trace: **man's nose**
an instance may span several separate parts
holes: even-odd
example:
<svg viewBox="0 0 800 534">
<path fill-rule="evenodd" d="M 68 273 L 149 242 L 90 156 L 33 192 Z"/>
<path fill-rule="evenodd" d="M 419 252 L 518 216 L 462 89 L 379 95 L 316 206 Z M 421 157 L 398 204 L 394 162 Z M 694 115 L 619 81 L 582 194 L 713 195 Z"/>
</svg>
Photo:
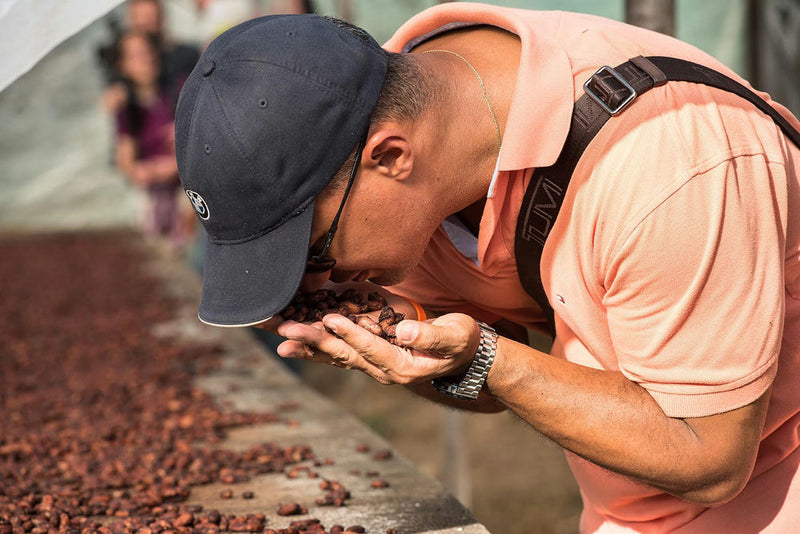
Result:
<svg viewBox="0 0 800 534">
<path fill-rule="evenodd" d="M 304 292 L 313 292 L 319 289 L 330 279 L 331 271 L 328 271 L 320 273 L 306 273 L 301 281 L 300 290 Z"/>
</svg>

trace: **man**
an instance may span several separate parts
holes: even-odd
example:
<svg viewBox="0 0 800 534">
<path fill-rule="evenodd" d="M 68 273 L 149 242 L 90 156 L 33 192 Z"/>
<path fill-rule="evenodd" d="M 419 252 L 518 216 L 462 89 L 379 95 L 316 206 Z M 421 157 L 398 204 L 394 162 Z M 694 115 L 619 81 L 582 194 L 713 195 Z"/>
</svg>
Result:
<svg viewBox="0 0 800 534">
<path fill-rule="evenodd" d="M 800 254 L 800 153 L 765 115 L 739 96 L 698 84 L 671 81 L 644 94 L 594 138 L 576 168 L 541 259 L 542 283 L 555 312 L 556 339 L 550 356 L 476 322 L 541 329 L 546 315 L 520 285 L 513 242 L 522 199 L 534 168 L 552 165 L 565 143 L 574 101 L 583 94 L 583 84 L 601 65 L 616 65 L 636 56 L 674 56 L 700 63 L 736 78 L 730 70 L 694 48 L 667 37 L 597 17 L 453 3 L 427 10 L 404 25 L 387 44 L 388 57 L 368 36 L 334 21 L 315 17 L 268 18 L 242 24 L 210 45 L 181 95 L 176 132 L 180 177 L 210 236 L 199 318 L 217 326 L 274 325 L 302 282 L 371 282 L 392 288 L 394 304 L 412 318 L 424 319 L 417 303 L 440 316 L 428 321 L 403 320 L 397 327 L 398 349 L 334 313 L 311 325 L 286 321 L 276 327 L 286 339 L 278 354 L 359 369 L 383 383 L 401 383 L 441 402 L 482 411 L 509 409 L 565 448 L 583 496 L 582 532 L 789 532 L 800 519 L 799 437 L 800 412 Z M 781 106 L 771 103 L 797 129 L 798 122 Z M 479 389 L 477 400 L 463 400 Z"/>
</svg>

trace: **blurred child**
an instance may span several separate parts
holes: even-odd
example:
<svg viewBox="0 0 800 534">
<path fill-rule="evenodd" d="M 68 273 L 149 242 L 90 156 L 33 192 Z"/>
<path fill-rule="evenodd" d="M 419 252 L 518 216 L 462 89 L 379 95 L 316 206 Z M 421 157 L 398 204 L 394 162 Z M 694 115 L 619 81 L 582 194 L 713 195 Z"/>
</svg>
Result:
<svg viewBox="0 0 800 534">
<path fill-rule="evenodd" d="M 180 248 L 185 238 L 185 233 L 180 220 L 177 194 L 180 190 L 174 146 L 174 107 L 171 97 L 171 91 L 161 83 L 158 48 L 146 33 L 128 32 L 121 37 L 118 43 L 118 68 L 127 92 L 125 102 L 116 113 L 116 163 L 119 170 L 147 195 L 147 211 L 143 221 L 143 232 L 149 236 L 167 236 L 174 250 Z"/>
</svg>

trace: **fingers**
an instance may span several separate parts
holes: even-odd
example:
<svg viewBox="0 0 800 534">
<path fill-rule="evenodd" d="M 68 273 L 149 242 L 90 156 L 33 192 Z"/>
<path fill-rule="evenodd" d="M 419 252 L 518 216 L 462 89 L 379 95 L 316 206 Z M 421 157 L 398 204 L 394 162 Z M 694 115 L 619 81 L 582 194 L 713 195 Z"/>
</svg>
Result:
<svg viewBox="0 0 800 534">
<path fill-rule="evenodd" d="M 293 340 L 288 340 L 281 343 L 276 350 L 278 355 L 284 358 L 305 359 L 312 359 L 316 356 L 314 350 L 299 341 Z"/>
<path fill-rule="evenodd" d="M 322 319 L 325 326 L 339 336 L 341 341 L 356 349 L 360 359 L 370 366 L 363 369 L 382 383 L 393 383 L 407 384 L 429 379 L 443 374 L 448 362 L 443 358 L 424 353 L 413 352 L 406 348 L 396 346 L 381 338 L 354 324 L 344 317 L 337 315 L 328 315 Z"/>
<path fill-rule="evenodd" d="M 278 347 L 279 356 L 311 360 L 327 363 L 337 367 L 354 368 L 370 373 L 375 371 L 372 365 L 362 357 L 359 351 L 345 341 L 325 329 L 321 321 L 310 325 L 291 321 L 287 321 L 279 326 L 278 333 L 289 340 Z M 360 329 L 344 317 L 336 315 L 342 324 L 351 326 L 355 329 Z"/>
<path fill-rule="evenodd" d="M 469 356 L 474 355 L 479 341 L 480 331 L 476 321 L 467 315 L 461 314 L 448 314 L 438 318 L 431 322 L 402 321 L 397 325 L 396 334 L 399 341 L 418 350 L 449 357 Z"/>
<path fill-rule="evenodd" d="M 337 314 L 329 314 L 323 318 L 323 324 L 328 330 L 352 346 L 361 348 L 362 350 L 367 351 L 374 345 L 375 341 L 379 338 L 362 327 L 355 324 L 349 319 Z"/>
<path fill-rule="evenodd" d="M 397 325 L 397 336 L 406 347 L 398 347 L 358 326 L 347 318 L 337 314 L 328 314 L 321 321 L 311 325 L 289 321 L 282 323 L 278 328 L 278 333 L 289 340 L 278 346 L 278 354 L 282 356 L 317 361 L 340 367 L 359 369 L 384 384 L 392 383 L 409 384 L 457 372 L 470 362 L 476 350 L 480 335 L 478 325 L 471 317 L 461 314 L 449 314 L 436 319 L 430 323 L 406 320 Z"/>
</svg>

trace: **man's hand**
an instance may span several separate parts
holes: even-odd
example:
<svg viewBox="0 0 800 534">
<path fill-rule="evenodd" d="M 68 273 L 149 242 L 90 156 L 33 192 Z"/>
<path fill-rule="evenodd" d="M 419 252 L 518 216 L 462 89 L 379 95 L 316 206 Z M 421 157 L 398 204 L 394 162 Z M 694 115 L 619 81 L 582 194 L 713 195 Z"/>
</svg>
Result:
<svg viewBox="0 0 800 534">
<path fill-rule="evenodd" d="M 278 347 L 278 354 L 282 356 L 323 362 L 338 367 L 359 369 L 383 384 L 414 384 L 442 376 L 463 374 L 472 360 L 478 345 L 480 333 L 477 323 L 469 316 L 461 314 L 448 314 L 429 322 L 405 320 L 397 325 L 397 338 L 405 347 L 393 345 L 385 340 L 370 333 L 341 315 L 331 314 L 324 317 L 322 321 L 310 325 L 288 321 L 278 326 L 278 333 L 288 339 Z"/>
</svg>

